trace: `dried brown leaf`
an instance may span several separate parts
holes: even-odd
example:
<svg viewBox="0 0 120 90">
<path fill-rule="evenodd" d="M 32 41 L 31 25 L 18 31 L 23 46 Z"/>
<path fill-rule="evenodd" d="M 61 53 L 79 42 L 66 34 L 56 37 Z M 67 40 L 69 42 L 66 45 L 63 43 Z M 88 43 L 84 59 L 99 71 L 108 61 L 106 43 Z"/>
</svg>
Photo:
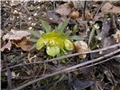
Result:
<svg viewBox="0 0 120 90">
<path fill-rule="evenodd" d="M 3 36 L 3 40 L 20 40 L 24 37 L 29 38 L 29 36 L 32 34 L 27 31 L 22 31 L 24 30 L 19 31 L 11 30 L 10 32 Z"/>
<path fill-rule="evenodd" d="M 83 41 L 77 41 L 73 43 L 75 44 L 74 45 L 75 49 L 78 53 L 81 52 L 81 53 L 89 51 L 89 49 L 87 43 Z M 82 59 L 86 57 L 86 54 L 83 54 L 78 56 L 80 57 L 78 58 L 82 58 Z"/>
<path fill-rule="evenodd" d="M 101 9 L 102 12 L 107 13 L 112 13 L 116 14 L 120 13 L 120 7 L 117 7 L 113 5 L 109 2 L 106 3 L 106 5 L 105 3 Z"/>
<path fill-rule="evenodd" d="M 6 49 L 10 50 L 12 45 L 11 41 L 9 40 L 7 44 L 0 49 L 0 51 L 4 51 Z"/>
<path fill-rule="evenodd" d="M 120 30 L 116 30 L 118 31 L 113 35 L 113 38 L 117 41 L 115 42 L 120 42 Z"/>
<path fill-rule="evenodd" d="M 74 12 L 70 13 L 69 17 L 70 17 L 74 19 L 79 18 L 80 13 L 77 11 L 72 11 Z"/>
<path fill-rule="evenodd" d="M 27 39 L 28 38 L 24 37 L 20 40 L 13 40 L 13 45 L 14 43 L 17 47 L 21 47 L 22 50 L 27 51 L 28 51 L 29 48 L 30 50 L 31 44 Z"/>
<path fill-rule="evenodd" d="M 63 4 L 59 6 L 58 7 L 55 11 L 56 12 L 60 14 L 61 15 L 65 15 L 66 16 L 70 14 L 72 9 L 72 8 L 71 4 L 67 3 L 66 3 L 64 4 Z"/>
</svg>

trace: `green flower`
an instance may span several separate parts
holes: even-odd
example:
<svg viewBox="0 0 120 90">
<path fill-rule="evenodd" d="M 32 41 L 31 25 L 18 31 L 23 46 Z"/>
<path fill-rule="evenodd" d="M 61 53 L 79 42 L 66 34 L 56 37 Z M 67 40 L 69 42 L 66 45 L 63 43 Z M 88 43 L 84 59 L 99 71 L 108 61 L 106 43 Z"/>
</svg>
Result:
<svg viewBox="0 0 120 90">
<path fill-rule="evenodd" d="M 36 45 L 36 49 L 38 50 L 42 49 L 45 45 L 46 46 L 46 50 L 47 54 L 53 57 L 60 53 L 60 51 L 66 52 L 64 51 L 67 50 L 73 50 L 73 45 L 71 41 L 66 38 L 64 34 L 55 32 L 52 32 L 48 33 L 43 33 L 41 38 L 37 41 Z"/>
<path fill-rule="evenodd" d="M 53 30 L 49 24 L 44 21 L 41 21 L 42 26 L 44 29 L 46 33 L 41 34 L 43 35 L 39 34 L 33 30 L 29 30 L 29 32 L 33 34 L 35 36 L 39 38 L 40 39 L 31 39 L 31 41 L 36 42 L 38 42 L 31 48 L 35 48 L 35 46 L 37 50 L 39 50 L 43 48 L 44 47 L 46 47 L 46 52 L 48 55 L 53 57 L 57 55 L 66 54 L 67 51 L 72 50 L 73 50 L 73 45 L 71 41 L 69 40 L 82 40 L 84 39 L 79 36 L 69 36 L 70 33 L 68 32 L 63 32 L 64 30 L 67 26 L 69 22 L 70 18 L 69 18 L 64 22 L 59 24 L 58 27 L 55 27 L 55 32 L 51 30 Z"/>
</svg>

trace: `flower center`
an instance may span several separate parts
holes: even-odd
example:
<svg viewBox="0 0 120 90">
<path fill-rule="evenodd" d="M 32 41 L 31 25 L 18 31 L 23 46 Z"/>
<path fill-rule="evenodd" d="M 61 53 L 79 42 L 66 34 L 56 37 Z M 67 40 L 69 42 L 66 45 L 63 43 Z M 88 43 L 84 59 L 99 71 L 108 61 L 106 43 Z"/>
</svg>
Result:
<svg viewBox="0 0 120 90">
<path fill-rule="evenodd" d="M 51 45 L 55 45 L 55 41 L 54 40 L 50 40 L 49 44 Z"/>
</svg>

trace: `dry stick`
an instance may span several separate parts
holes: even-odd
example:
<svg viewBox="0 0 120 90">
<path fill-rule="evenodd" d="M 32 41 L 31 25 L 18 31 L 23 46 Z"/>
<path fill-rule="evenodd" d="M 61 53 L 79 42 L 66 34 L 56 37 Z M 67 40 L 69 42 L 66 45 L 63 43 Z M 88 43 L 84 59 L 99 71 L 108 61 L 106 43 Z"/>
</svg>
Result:
<svg viewBox="0 0 120 90">
<path fill-rule="evenodd" d="M 96 61 L 94 64 L 91 64 L 81 68 L 80 69 L 86 68 L 90 68 L 89 67 L 97 65 L 105 62 L 115 58 L 120 58 L 120 54 L 115 56 L 114 56 L 107 59 L 101 61 L 97 63 Z M 20 76 L 15 79 L 29 79 L 34 77 L 35 76 L 27 77 L 20 77 Z M 39 76 L 36 78 L 41 78 Z M 77 69 L 73 71 L 79 70 Z"/>
<path fill-rule="evenodd" d="M 107 1 L 103 1 L 100 7 L 98 7 L 98 9 L 96 11 L 94 16 L 92 17 L 95 17 L 98 13 L 99 11 L 106 2 Z"/>
<path fill-rule="evenodd" d="M 77 56 L 81 54 L 93 53 L 103 51 L 108 49 L 115 48 L 120 46 L 120 42 L 119 44 L 117 44 L 107 47 L 100 49 L 95 50 L 87 52 L 80 53 L 82 52 L 78 53 L 70 54 L 68 55 L 55 58 L 49 60 L 45 60 L 41 61 L 28 63 L 23 64 L 19 64 L 14 66 L 7 67 L 11 69 L 12 68 L 20 66 L 34 64 L 45 63 L 57 60 L 60 60 L 66 58 Z M 4 71 L 8 69 L 5 69 L 7 68 L 3 69 L 0 71 Z"/>
<path fill-rule="evenodd" d="M 81 68 L 81 69 L 85 68 L 89 68 L 89 67 L 97 65 L 105 62 L 115 58 L 120 58 L 120 54 L 115 56 L 114 56 L 110 58 L 104 60 L 97 63 L 97 62 L 93 64 L 91 64 L 87 66 Z"/>
<path fill-rule="evenodd" d="M 55 72 L 51 74 L 46 75 L 37 79 L 30 81 L 27 83 L 18 87 L 13 89 L 14 90 L 19 90 L 31 84 L 44 79 L 58 74 L 64 73 L 68 73 L 75 69 L 79 67 L 82 67 L 88 64 L 93 63 L 97 61 L 97 62 L 101 60 L 102 59 L 106 58 L 110 56 L 120 52 L 120 49 L 117 50 L 103 56 L 96 59 L 91 60 L 86 62 L 81 63 L 68 68 L 61 70 L 57 72 Z"/>
</svg>

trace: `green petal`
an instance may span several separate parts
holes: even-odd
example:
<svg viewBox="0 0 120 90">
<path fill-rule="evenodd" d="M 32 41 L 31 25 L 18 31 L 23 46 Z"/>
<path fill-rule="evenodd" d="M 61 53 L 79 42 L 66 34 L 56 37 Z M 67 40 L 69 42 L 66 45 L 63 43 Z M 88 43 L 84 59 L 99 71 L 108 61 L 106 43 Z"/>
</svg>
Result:
<svg viewBox="0 0 120 90">
<path fill-rule="evenodd" d="M 46 51 L 48 55 L 53 57 L 61 52 L 60 51 L 60 50 L 58 46 L 50 46 L 52 47 L 48 46 Z"/>
<path fill-rule="evenodd" d="M 64 47 L 64 40 L 60 38 L 56 38 L 55 40 L 57 47 L 58 45 L 60 49 L 63 49 Z"/>
<path fill-rule="evenodd" d="M 73 50 L 73 46 L 72 42 L 67 39 L 65 39 L 64 43 L 65 41 L 65 49 L 68 50 Z"/>
<path fill-rule="evenodd" d="M 46 39 L 42 38 L 41 38 L 37 41 L 36 45 L 36 49 L 39 50 L 43 47 L 45 46 Z"/>
</svg>

